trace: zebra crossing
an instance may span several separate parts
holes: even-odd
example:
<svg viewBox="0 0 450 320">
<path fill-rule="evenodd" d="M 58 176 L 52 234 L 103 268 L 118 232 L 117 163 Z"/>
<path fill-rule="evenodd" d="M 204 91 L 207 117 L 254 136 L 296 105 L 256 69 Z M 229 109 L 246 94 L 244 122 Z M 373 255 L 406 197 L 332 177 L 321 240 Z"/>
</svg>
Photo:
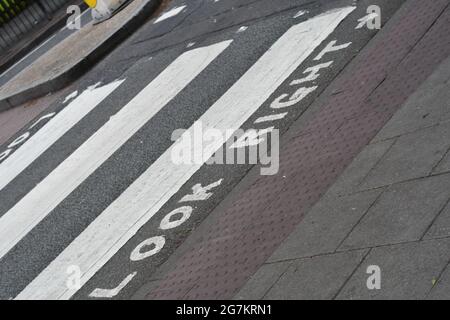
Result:
<svg viewBox="0 0 450 320">
<path fill-rule="evenodd" d="M 247 31 L 237 33 L 233 36 L 193 48 L 187 48 L 148 83 L 140 83 L 141 90 L 132 96 L 127 96 L 127 101 L 88 137 L 72 150 L 67 151 L 61 162 L 36 183 L 30 183 L 23 196 L 15 198 L 14 204 L 0 212 L 0 299 L 70 299 L 77 295 L 146 225 L 155 223 L 153 218 L 182 190 L 189 189 L 205 164 L 174 164 L 170 151 L 178 144 L 169 141 L 170 136 L 165 134 L 177 129 L 180 123 L 170 119 L 178 114 L 186 117 L 180 120 L 192 133 L 196 123 L 225 132 L 233 132 L 244 126 L 255 116 L 255 124 L 285 121 L 287 108 L 293 108 L 316 89 L 317 85 L 296 95 L 269 115 L 262 116 L 257 113 L 283 84 L 301 86 L 308 82 L 314 83 L 325 70 L 323 62 L 329 62 L 327 54 L 347 49 L 352 42 L 337 41 L 332 36 L 344 21 L 351 19 L 352 25 L 361 18 L 364 8 L 347 5 L 305 15 L 291 14 L 292 20 L 253 51 L 248 51 L 243 45 Z M 119 92 L 126 92 L 131 79 L 126 76 L 106 84 L 98 84 L 71 98 L 70 102 L 38 131 L 0 163 L 0 197 L 9 197 L 13 189 L 8 188 L 27 172 L 39 169 L 39 159 L 50 155 L 55 144 L 71 134 L 76 126 L 86 120 L 109 99 L 109 104 Z M 132 144 L 147 144 L 141 140 L 146 137 L 151 141 L 163 141 L 143 163 L 138 158 L 147 151 L 143 148 L 133 155 L 122 151 Z M 117 287 L 113 294 L 103 288 L 96 288 L 94 296 L 99 297 L 105 290 L 104 297 L 115 297 L 136 276 L 135 272 L 118 276 L 125 280 L 115 283 L 104 283 L 104 287 Z M 237 51 L 248 60 L 242 71 L 231 76 L 223 84 L 220 77 L 231 72 L 227 67 L 236 56 Z M 217 98 L 198 92 L 198 87 L 215 80 Z M 292 81 L 291 76 L 301 67 L 310 65 L 323 65 L 302 75 L 302 81 Z M 191 103 L 203 101 L 202 112 L 186 116 Z M 67 283 L 74 266 L 79 272 L 79 282 L 73 287 Z M 205 148 L 206 160 L 222 146 L 212 142 Z M 101 200 L 99 206 L 91 209 L 79 195 Z M 172 125 L 160 131 L 151 130 L 163 117 Z M 163 242 L 153 248 L 149 257 L 162 249 L 165 239 L 162 235 Z M 127 168 L 128 162 L 138 161 L 139 171 Z M 125 178 L 120 175 L 128 170 L 134 172 Z M 145 64 L 154 64 L 156 59 L 146 59 Z M 202 100 L 187 99 L 192 93 Z M 114 189 L 115 193 L 104 196 L 103 192 Z M 145 74 L 136 67 L 139 77 L 145 78 Z M 120 187 L 116 188 L 114 180 L 117 176 Z M 79 208 L 79 212 L 70 211 L 74 205 Z M 34 261 L 33 266 L 27 266 L 27 261 Z M 61 234 L 70 229 L 70 234 Z"/>
</svg>

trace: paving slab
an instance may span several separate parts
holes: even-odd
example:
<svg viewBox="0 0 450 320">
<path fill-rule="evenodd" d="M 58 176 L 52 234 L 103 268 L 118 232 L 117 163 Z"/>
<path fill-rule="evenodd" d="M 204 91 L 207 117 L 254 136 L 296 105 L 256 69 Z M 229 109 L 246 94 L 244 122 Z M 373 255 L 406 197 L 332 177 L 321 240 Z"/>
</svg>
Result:
<svg viewBox="0 0 450 320">
<path fill-rule="evenodd" d="M 437 174 L 440 173 L 450 172 L 450 150 L 449 150 L 432 172 Z"/>
<path fill-rule="evenodd" d="M 448 71 L 450 68 L 450 58 L 443 62 L 431 77 L 410 97 L 405 105 L 399 110 L 374 139 L 375 142 L 389 139 L 406 134 L 450 120 L 450 87 Z"/>
<path fill-rule="evenodd" d="M 263 265 L 251 278 L 247 283 L 233 299 L 240 300 L 246 300 L 263 299 L 266 294 L 292 264 L 292 261 L 284 261 L 282 262 L 272 263 Z"/>
<path fill-rule="evenodd" d="M 348 252 L 303 259 L 295 261 L 267 293 L 264 298 L 270 300 L 314 300 L 333 299 L 367 254 L 368 250 L 349 251 Z"/>
<path fill-rule="evenodd" d="M 415 180 L 395 185 L 391 187 L 383 194 L 379 200 L 369 211 L 362 221 L 355 228 L 342 245 L 339 250 L 344 250 L 369 247 L 413 241 L 421 239 L 433 221 L 438 215 L 448 200 L 450 187 L 450 174 Z"/>
<path fill-rule="evenodd" d="M 436 220 L 430 228 L 425 237 L 423 238 L 428 239 L 437 238 L 450 237 L 450 202 L 442 211 L 439 215 Z"/>
<path fill-rule="evenodd" d="M 404 135 L 398 138 L 396 142 L 383 158 L 369 174 L 360 186 L 362 190 L 385 186 L 404 181 L 428 176 L 445 155 L 450 146 L 450 122 L 446 122 L 430 128 L 423 129 L 410 134 Z"/>
<path fill-rule="evenodd" d="M 363 182 L 370 172 L 378 163 L 395 142 L 395 139 L 388 140 L 372 143 L 366 146 L 361 152 L 347 168 L 330 189 L 330 192 L 342 195 L 351 193 L 358 190 L 358 186 Z"/>
<path fill-rule="evenodd" d="M 450 258 L 449 254 L 450 250 L 450 239 L 444 239 L 440 240 L 426 241 L 385 247 L 373 248 L 367 257 L 348 282 L 336 298 L 349 300 L 358 299 L 425 299 L 435 283 L 448 263 Z M 370 275 L 367 271 L 368 266 L 378 266 L 381 271 L 381 289 L 368 290 L 367 281 Z"/>
<path fill-rule="evenodd" d="M 310 257 L 316 255 L 335 252 L 341 242 L 342 242 L 377 199 L 383 190 L 379 189 L 340 197 L 339 196 L 327 195 L 316 205 L 283 243 L 268 260 L 270 262 L 306 257 Z"/>
<path fill-rule="evenodd" d="M 434 300 L 450 300 L 450 267 L 448 264 L 445 270 L 435 285 L 432 289 L 430 293 L 427 297 L 427 299 Z"/>
<path fill-rule="evenodd" d="M 61 42 L 0 88 L 0 111 L 8 109 L 53 91 L 60 89 L 81 75 L 118 44 L 149 17 L 159 6 L 162 0 L 134 0 L 110 19 L 99 24 L 95 25 L 91 22 Z"/>
</svg>

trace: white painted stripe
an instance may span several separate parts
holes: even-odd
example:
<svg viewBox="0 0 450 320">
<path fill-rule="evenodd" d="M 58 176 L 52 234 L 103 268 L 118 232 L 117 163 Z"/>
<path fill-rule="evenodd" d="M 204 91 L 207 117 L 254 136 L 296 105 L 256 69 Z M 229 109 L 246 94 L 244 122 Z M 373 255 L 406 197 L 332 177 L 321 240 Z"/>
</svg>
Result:
<svg viewBox="0 0 450 320">
<path fill-rule="evenodd" d="M 283 119 L 288 113 L 289 112 L 284 112 L 286 113 L 283 113 L 271 115 L 260 117 L 257 119 L 256 119 L 254 123 L 256 124 L 266 122 L 270 122 Z"/>
<path fill-rule="evenodd" d="M 159 17 L 155 20 L 154 24 L 158 23 L 173 17 L 177 15 L 183 11 L 186 8 L 185 4 L 184 6 L 176 7 L 164 13 Z"/>
<path fill-rule="evenodd" d="M 137 272 L 134 272 L 126 277 L 116 288 L 112 289 L 95 289 L 89 296 L 93 298 L 112 298 L 118 295 L 133 279 L 137 274 Z"/>
<path fill-rule="evenodd" d="M 0 164 L 0 191 L 6 186 L 43 153 L 60 138 L 82 119 L 122 83 L 125 80 L 119 80 L 103 86 L 95 88 L 93 87 L 87 89 L 77 98 L 68 105 L 51 120 L 37 132 L 26 142 L 8 158 Z"/>
<path fill-rule="evenodd" d="M 178 58 L 103 126 L 31 191 L 0 219 L 0 259 L 33 228 L 102 164 L 185 87 L 222 52 L 228 47 L 231 41 L 226 41 L 214 45 L 193 50 L 185 53 Z"/>
<path fill-rule="evenodd" d="M 197 164 L 187 165 L 174 165 L 171 159 L 171 149 L 169 149 L 90 225 L 33 281 L 18 295 L 17 299 L 68 299 L 77 291 L 66 288 L 66 275 L 67 266 L 78 265 L 83 272 L 81 284 L 85 284 L 143 225 L 149 221 L 170 198 L 180 189 L 201 166 Z M 348 14 L 353 11 L 355 7 L 346 7 L 314 18 L 293 27 L 276 42 L 241 79 L 230 88 L 188 131 L 192 136 L 195 126 L 201 124 L 205 130 L 212 128 L 218 129 L 230 136 L 229 129 L 237 130 L 270 96 L 287 78 L 333 31 Z M 222 146 L 212 142 L 204 151 L 207 156 L 211 156 Z"/>
</svg>

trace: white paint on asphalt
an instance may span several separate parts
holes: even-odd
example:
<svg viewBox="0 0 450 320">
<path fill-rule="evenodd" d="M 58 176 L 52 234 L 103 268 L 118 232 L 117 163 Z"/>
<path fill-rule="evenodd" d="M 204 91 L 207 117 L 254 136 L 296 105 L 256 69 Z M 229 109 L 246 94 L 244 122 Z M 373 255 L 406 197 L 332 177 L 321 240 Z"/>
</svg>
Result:
<svg viewBox="0 0 450 320">
<path fill-rule="evenodd" d="M 46 120 L 47 119 L 54 117 L 56 114 L 56 112 L 52 112 L 52 113 L 47 114 L 38 119 L 34 124 L 29 127 L 30 130 L 34 128 L 40 124 L 41 122 Z"/>
<path fill-rule="evenodd" d="M 66 276 L 63 270 L 69 265 L 79 265 L 83 273 L 81 281 L 83 285 L 127 243 L 193 175 L 202 165 L 197 163 L 180 165 L 175 165 L 172 160 L 171 148 L 169 148 L 118 198 L 101 214 L 35 279 L 18 295 L 16 299 L 69 299 L 77 292 L 65 286 Z M 231 129 L 237 130 L 312 53 L 335 29 L 345 17 L 353 11 L 356 7 L 346 7 L 326 13 L 294 26 L 290 29 L 204 114 L 199 118 L 198 122 L 209 128 L 223 131 L 229 137 Z M 222 146 L 215 141 L 204 148 L 204 154 L 211 156 Z M 186 133 L 192 135 L 197 122 Z M 160 89 L 158 93 L 165 92 Z"/>
<path fill-rule="evenodd" d="M 52 145 L 82 119 L 110 94 L 125 80 L 118 80 L 99 88 L 85 90 L 79 97 L 74 100 L 36 133 L 10 156 L 5 161 L 0 164 L 0 191 L 6 186 Z"/>
<path fill-rule="evenodd" d="M 163 21 L 173 17 L 177 15 L 183 11 L 186 7 L 185 4 L 184 6 L 176 7 L 164 13 L 155 20 L 154 24 L 156 24 Z"/>
<path fill-rule="evenodd" d="M 239 28 L 236 33 L 240 33 L 245 32 L 248 28 L 248 26 L 243 26 Z"/>
<path fill-rule="evenodd" d="M 315 57 L 314 60 L 317 61 L 321 60 L 327 53 L 330 53 L 342 50 L 348 47 L 353 43 L 351 42 L 350 42 L 340 45 L 336 45 L 337 41 L 338 40 L 333 40 L 323 49 L 321 53 L 317 54 L 319 55 Z"/>
<path fill-rule="evenodd" d="M 163 248 L 165 244 L 165 237 L 163 236 L 157 236 L 145 240 L 140 243 L 132 252 L 130 255 L 130 260 L 135 262 L 143 260 L 160 252 Z"/>
<path fill-rule="evenodd" d="M 259 123 L 270 122 L 283 119 L 288 113 L 289 112 L 285 112 L 283 113 L 277 114 L 260 117 L 257 119 L 256 119 L 254 123 L 257 124 Z"/>
<path fill-rule="evenodd" d="M 78 90 L 76 90 L 67 96 L 65 98 L 63 102 L 63 104 L 64 104 L 69 101 L 77 97 L 78 93 Z"/>
<path fill-rule="evenodd" d="M 295 19 L 300 17 L 306 14 L 307 12 L 308 14 L 308 11 L 302 10 L 300 10 L 293 18 Z"/>
<path fill-rule="evenodd" d="M 134 272 L 126 277 L 116 288 L 112 289 L 95 289 L 89 296 L 89 297 L 96 298 L 112 298 L 118 295 L 133 279 L 137 274 L 137 272 Z"/>
<path fill-rule="evenodd" d="M 221 179 L 209 185 L 204 187 L 200 184 L 196 184 L 192 189 L 192 194 L 187 195 L 185 196 L 179 201 L 180 203 L 187 202 L 205 201 L 209 199 L 209 198 L 213 196 L 213 192 L 210 192 L 211 190 L 216 188 L 222 184 L 223 180 L 224 179 Z"/>
<path fill-rule="evenodd" d="M 144 125 L 183 89 L 222 52 L 227 48 L 232 41 L 226 41 L 209 46 L 186 52 L 177 59 L 94 134 L 21 200 L 0 219 L 0 258 L 4 256 L 7 252 L 41 221 L 61 202 Z M 9 171 L 4 170 L 3 176 L 10 177 Z M 8 168 L 15 168 L 12 164 Z"/>
<path fill-rule="evenodd" d="M 356 30 L 361 29 L 366 26 L 367 26 L 368 23 L 380 17 L 378 13 L 370 13 L 363 17 L 358 20 L 359 24 L 355 27 Z"/>
</svg>

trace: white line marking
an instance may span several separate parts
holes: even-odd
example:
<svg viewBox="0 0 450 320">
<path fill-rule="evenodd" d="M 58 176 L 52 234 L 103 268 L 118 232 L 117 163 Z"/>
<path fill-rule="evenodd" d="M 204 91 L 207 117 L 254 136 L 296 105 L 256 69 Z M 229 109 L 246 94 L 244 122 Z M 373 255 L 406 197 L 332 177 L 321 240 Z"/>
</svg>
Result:
<svg viewBox="0 0 450 320">
<path fill-rule="evenodd" d="M 288 116 L 288 112 L 284 112 L 286 113 L 283 113 L 271 115 L 260 117 L 257 119 L 256 119 L 254 123 L 256 124 L 266 122 L 271 122 L 277 120 L 279 120 L 283 119 L 287 114 Z"/>
<path fill-rule="evenodd" d="M 133 279 L 137 274 L 137 272 L 134 272 L 126 277 L 116 288 L 112 289 L 100 289 L 98 288 L 94 290 L 90 295 L 89 293 L 89 297 L 96 298 L 112 298 L 118 295 Z"/>
<path fill-rule="evenodd" d="M 300 17 L 306 14 L 307 12 L 308 14 L 308 11 L 302 10 L 300 10 L 293 18 L 295 19 Z"/>
<path fill-rule="evenodd" d="M 77 97 L 78 93 L 78 90 L 75 90 L 75 91 L 68 95 L 63 102 L 63 104 Z"/>
<path fill-rule="evenodd" d="M 225 41 L 214 45 L 186 52 L 177 59 L 115 115 L 41 182 L 0 219 L 0 258 L 2 257 L 74 190 L 105 161 L 116 151 L 185 87 L 222 52 L 227 48 L 231 41 Z"/>
<path fill-rule="evenodd" d="M 0 191 L 7 185 L 60 138 L 91 111 L 121 84 L 125 80 L 119 80 L 98 88 L 91 88 L 84 91 L 79 97 L 74 100 L 45 125 L 7 159 L 0 164 Z"/>
<path fill-rule="evenodd" d="M 43 116 L 37 120 L 36 121 L 36 122 L 29 127 L 30 130 L 37 126 L 39 123 L 49 118 L 51 118 L 55 116 L 56 114 L 56 112 L 52 112 L 52 113 L 47 114 Z"/>
<path fill-rule="evenodd" d="M 360 29 L 367 25 L 367 23 L 379 17 L 379 14 L 377 13 L 370 13 L 365 16 L 361 18 L 358 20 L 359 24 L 357 25 L 355 29 Z"/>
<path fill-rule="evenodd" d="M 77 291 L 68 289 L 65 285 L 66 277 L 64 271 L 68 265 L 79 265 L 84 273 L 81 281 L 83 285 L 131 238 L 135 235 L 138 230 L 149 221 L 170 198 L 182 187 L 201 166 L 200 164 L 184 165 L 174 165 L 171 159 L 171 147 L 93 222 L 34 280 L 18 295 L 17 299 L 68 299 Z M 257 63 L 220 98 L 198 121 L 208 128 L 219 129 L 230 136 L 229 129 L 237 130 L 271 95 L 313 52 L 334 30 L 345 17 L 353 11 L 356 7 L 347 7 L 318 16 L 291 28 L 259 59 Z M 212 156 L 221 146 L 216 142 L 205 147 L 204 153 Z M 195 124 L 186 132 L 192 135 L 194 127 L 199 124 Z"/>
<path fill-rule="evenodd" d="M 212 192 L 208 192 L 215 188 L 219 186 L 220 186 L 223 181 L 223 179 L 221 179 L 207 186 L 203 187 L 200 183 L 195 185 L 192 189 L 192 194 L 187 195 L 182 198 L 179 202 L 179 203 L 188 202 L 205 201 L 209 199 L 213 194 Z"/>
<path fill-rule="evenodd" d="M 154 24 L 156 24 L 163 21 L 173 17 L 177 15 L 183 11 L 186 7 L 187 6 L 179 6 L 181 7 L 176 7 L 164 13 L 159 17 L 155 20 Z"/>
</svg>

